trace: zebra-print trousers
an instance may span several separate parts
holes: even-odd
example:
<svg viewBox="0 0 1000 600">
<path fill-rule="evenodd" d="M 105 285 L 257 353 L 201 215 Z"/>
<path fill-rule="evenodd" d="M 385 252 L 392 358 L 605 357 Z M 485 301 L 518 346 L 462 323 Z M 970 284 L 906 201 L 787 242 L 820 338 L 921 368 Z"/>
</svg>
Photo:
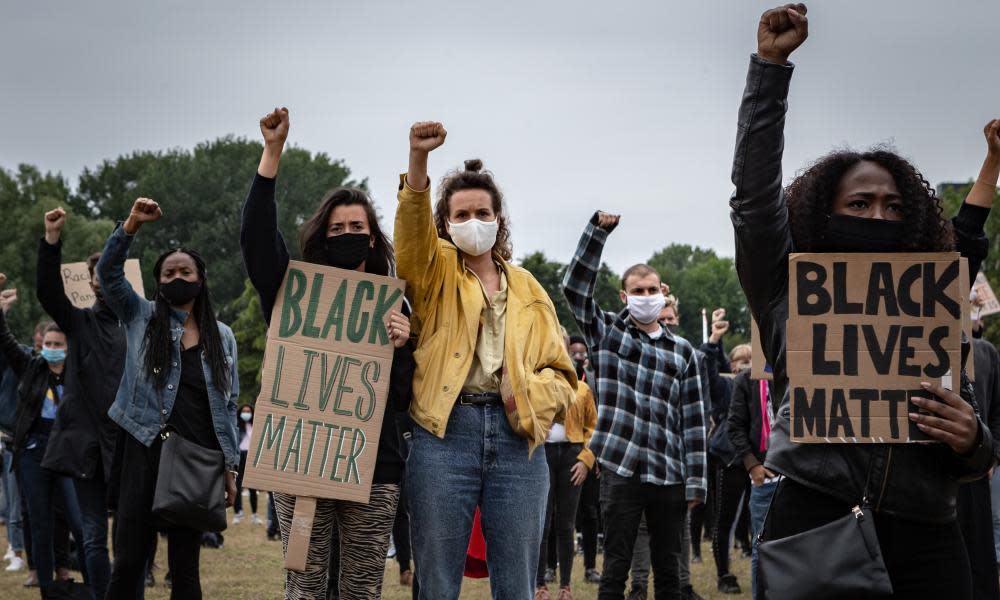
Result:
<svg viewBox="0 0 1000 600">
<path fill-rule="evenodd" d="M 325 600 L 328 580 L 328 566 L 334 527 L 339 527 L 341 547 L 340 599 L 345 600 L 372 600 L 380 598 L 389 538 L 394 522 L 400 487 L 396 484 L 372 484 L 369 505 L 339 500 L 318 499 L 307 557 L 306 571 L 301 572 L 286 570 L 285 589 L 285 600 Z M 283 551 L 287 551 L 288 538 L 295 505 L 295 496 L 275 492 L 273 496 L 283 545 Z"/>
</svg>

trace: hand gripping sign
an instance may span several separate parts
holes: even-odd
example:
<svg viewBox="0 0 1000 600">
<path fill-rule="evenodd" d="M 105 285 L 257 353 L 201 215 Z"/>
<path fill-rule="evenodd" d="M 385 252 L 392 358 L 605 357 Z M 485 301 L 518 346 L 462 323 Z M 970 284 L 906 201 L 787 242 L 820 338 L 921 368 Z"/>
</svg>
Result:
<svg viewBox="0 0 1000 600">
<path fill-rule="evenodd" d="M 289 265 L 272 314 L 244 480 L 245 487 L 295 495 L 297 500 L 285 562 L 287 569 L 304 570 L 316 498 L 331 498 L 368 503 L 388 389 L 394 349 L 385 325 L 389 312 L 400 309 L 405 282 L 392 278 L 292 261 Z"/>
<path fill-rule="evenodd" d="M 915 407 L 908 401 L 912 396 L 932 397 L 919 386 L 922 381 L 932 381 L 952 390 L 960 381 L 963 295 L 968 296 L 968 279 L 962 279 L 963 268 L 958 253 L 909 253 L 901 254 L 791 254 L 789 261 L 789 317 L 787 331 L 787 356 L 791 411 L 791 434 L 793 441 L 815 443 L 898 443 L 928 440 L 906 416 Z"/>
</svg>

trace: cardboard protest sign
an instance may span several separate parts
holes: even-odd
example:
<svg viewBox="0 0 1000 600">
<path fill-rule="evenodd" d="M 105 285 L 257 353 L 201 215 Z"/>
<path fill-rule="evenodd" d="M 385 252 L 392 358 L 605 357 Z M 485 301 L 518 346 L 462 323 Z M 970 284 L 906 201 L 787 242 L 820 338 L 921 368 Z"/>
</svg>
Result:
<svg viewBox="0 0 1000 600">
<path fill-rule="evenodd" d="M 245 477 L 246 487 L 323 498 L 337 498 L 364 503 L 368 501 L 394 350 L 385 325 L 388 313 L 401 307 L 404 283 L 395 279 L 292 261 L 278 295 L 270 326 Z"/>
<path fill-rule="evenodd" d="M 385 326 L 390 311 L 400 309 L 405 282 L 391 278 L 292 261 L 280 288 L 270 325 L 244 480 L 245 487 L 298 495 L 293 522 L 311 522 L 316 498 L 333 498 L 368 503 L 388 389 L 394 349 Z M 289 541 L 286 557 L 286 567 L 303 570 L 310 531 L 304 526 L 293 528 L 297 539 Z"/>
<path fill-rule="evenodd" d="M 65 293 L 74 307 L 81 308 L 88 308 L 92 307 L 96 299 L 90 285 L 90 275 L 86 262 L 77 262 L 61 264 L 61 272 Z M 145 297 L 139 259 L 127 259 L 124 266 L 125 277 L 139 296 Z"/>
<path fill-rule="evenodd" d="M 773 380 L 773 375 L 771 365 L 767 363 L 761 342 L 759 328 L 755 320 L 751 317 L 751 371 L 750 378 L 760 380 L 758 379 Z"/>
<path fill-rule="evenodd" d="M 962 289 L 958 253 L 903 253 L 899 254 L 792 254 L 789 258 L 789 316 L 786 339 L 791 411 L 791 433 L 793 441 L 839 443 L 899 443 L 929 439 L 908 419 L 908 413 L 917 408 L 908 401 L 913 396 L 930 397 L 920 386 L 921 381 L 931 381 L 951 390 L 961 368 Z"/>
<path fill-rule="evenodd" d="M 975 312 L 975 318 L 979 318 L 995 314 L 1000 313 L 1000 304 L 991 286 L 984 273 L 980 272 L 977 276 L 973 286 L 973 290 L 977 297 L 983 304 L 981 308 Z"/>
</svg>

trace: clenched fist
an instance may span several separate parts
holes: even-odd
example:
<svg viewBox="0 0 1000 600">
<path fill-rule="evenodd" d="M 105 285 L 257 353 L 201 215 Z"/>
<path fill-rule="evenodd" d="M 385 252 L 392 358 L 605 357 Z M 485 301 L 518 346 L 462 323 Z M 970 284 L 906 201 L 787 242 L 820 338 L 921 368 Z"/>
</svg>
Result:
<svg viewBox="0 0 1000 600">
<path fill-rule="evenodd" d="M 799 47 L 808 37 L 808 21 L 806 17 L 807 8 L 803 3 L 786 5 L 766 11 L 761 17 L 757 32 L 758 46 L 757 54 L 762 58 L 776 64 L 784 65 L 793 51 Z"/>
<path fill-rule="evenodd" d="M 283 145 L 287 138 L 289 130 L 289 112 L 287 108 L 283 107 L 281 108 L 276 108 L 270 113 L 260 119 L 260 129 L 266 145 Z"/>
<path fill-rule="evenodd" d="M 5 289 L 0 292 L 0 310 L 5 314 L 9 311 L 10 307 L 17 301 L 17 289 Z M 0 288 L 6 283 L 7 279 L 6 275 L 0 272 Z"/>
<path fill-rule="evenodd" d="M 157 202 L 147 198 L 138 198 L 134 203 L 132 208 L 130 214 L 123 225 L 124 230 L 131 235 L 135 234 L 142 224 L 158 220 L 162 216 L 162 212 Z"/>
<path fill-rule="evenodd" d="M 987 141 L 989 154 L 995 156 L 1000 156 L 1000 119 L 993 119 L 984 126 L 984 135 Z"/>
<path fill-rule="evenodd" d="M 411 126 L 409 139 L 411 152 L 419 152 L 428 153 L 441 146 L 444 142 L 447 135 L 447 132 L 442 124 L 438 122 L 419 122 Z"/>
<path fill-rule="evenodd" d="M 620 220 L 620 215 L 606 213 L 602 211 L 598 211 L 597 216 L 597 227 L 601 228 L 610 233 L 616 228 Z"/>
<path fill-rule="evenodd" d="M 46 242 L 53 245 L 59 242 L 61 234 L 61 230 L 65 223 L 66 219 L 66 213 L 63 208 L 59 207 L 45 213 L 44 217 L 45 235 Z"/>
</svg>

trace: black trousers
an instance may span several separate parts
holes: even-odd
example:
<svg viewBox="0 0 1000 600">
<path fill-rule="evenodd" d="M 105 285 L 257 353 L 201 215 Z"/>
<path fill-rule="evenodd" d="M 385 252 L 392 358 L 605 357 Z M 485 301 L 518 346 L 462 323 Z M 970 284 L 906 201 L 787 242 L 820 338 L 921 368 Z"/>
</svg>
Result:
<svg viewBox="0 0 1000 600">
<path fill-rule="evenodd" d="M 400 574 L 412 570 L 412 552 L 410 536 L 410 522 L 408 510 L 408 500 L 406 494 L 405 483 L 405 479 L 400 485 L 400 496 L 397 506 L 397 510 L 393 528 L 393 540 L 396 551 L 396 560 L 399 566 Z"/>
<path fill-rule="evenodd" d="M 596 569 L 596 562 L 598 542 L 598 534 L 601 530 L 600 517 L 600 481 L 594 470 L 591 470 L 582 486 L 580 499 L 578 503 L 577 518 L 577 526 L 581 533 L 585 570 Z"/>
<path fill-rule="evenodd" d="M 625 478 L 603 469 L 601 479 L 601 499 L 605 538 L 604 568 L 598 596 L 598 600 L 621 600 L 624 595 L 640 520 L 645 515 L 650 538 L 651 564 L 654 575 L 655 600 L 680 599 L 679 565 L 681 550 L 682 528 L 686 526 L 687 503 L 685 497 L 685 486 L 681 484 L 665 486 L 640 483 L 637 477 Z"/>
<path fill-rule="evenodd" d="M 575 540 L 574 526 L 581 487 L 573 485 L 571 481 L 571 470 L 582 448 L 582 443 L 545 443 L 545 449 L 547 462 L 549 469 L 550 483 L 537 574 L 537 585 L 541 586 L 545 584 L 544 575 L 550 548 L 554 540 L 556 546 L 560 575 L 560 586 L 569 586 L 571 582 Z"/>
<path fill-rule="evenodd" d="M 960 486 L 957 501 L 958 521 L 970 561 L 974 600 L 997 600 L 1000 596 L 1000 585 L 998 581 L 993 529 L 991 525 L 992 517 L 990 478 L 986 477 Z"/>
<path fill-rule="evenodd" d="M 730 537 L 745 491 L 749 496 L 750 479 L 741 462 L 728 467 L 723 467 L 718 470 L 715 503 L 717 519 L 717 526 L 714 531 L 712 547 L 718 578 L 730 573 Z"/>
<path fill-rule="evenodd" d="M 153 518 L 152 506 L 158 468 L 160 444 L 158 437 L 151 448 L 147 448 L 129 434 L 125 438 L 121 469 L 121 478 L 115 536 L 115 558 L 107 596 L 108 600 L 141 597 L 145 579 L 147 562 L 150 552 L 150 540 L 155 538 L 160 523 Z M 171 527 L 166 529 L 168 541 L 168 564 L 172 581 L 171 600 L 198 600 L 202 598 L 199 569 L 201 532 L 191 529 Z"/>
<path fill-rule="evenodd" d="M 242 503 L 243 481 L 244 474 L 248 453 L 248 451 L 240 451 L 240 461 L 237 480 L 236 482 L 237 490 L 234 506 L 234 510 L 236 514 L 242 513 L 243 501 Z M 258 501 L 257 490 L 249 489 L 249 500 L 252 514 L 256 516 L 258 508 Z"/>
<path fill-rule="evenodd" d="M 894 591 L 893 598 L 904 600 L 970 600 L 972 596 L 970 564 L 959 526 L 956 520 L 944 523 L 926 523 L 896 517 L 883 513 L 875 513 L 874 518 L 879 544 Z M 771 508 L 773 518 L 769 518 L 765 525 L 765 539 L 778 539 L 806 531 L 828 523 L 849 513 L 853 506 L 786 478 L 778 485 Z M 803 574 L 808 572 L 809 565 L 802 565 Z M 988 520 L 979 527 L 992 527 Z"/>
</svg>

